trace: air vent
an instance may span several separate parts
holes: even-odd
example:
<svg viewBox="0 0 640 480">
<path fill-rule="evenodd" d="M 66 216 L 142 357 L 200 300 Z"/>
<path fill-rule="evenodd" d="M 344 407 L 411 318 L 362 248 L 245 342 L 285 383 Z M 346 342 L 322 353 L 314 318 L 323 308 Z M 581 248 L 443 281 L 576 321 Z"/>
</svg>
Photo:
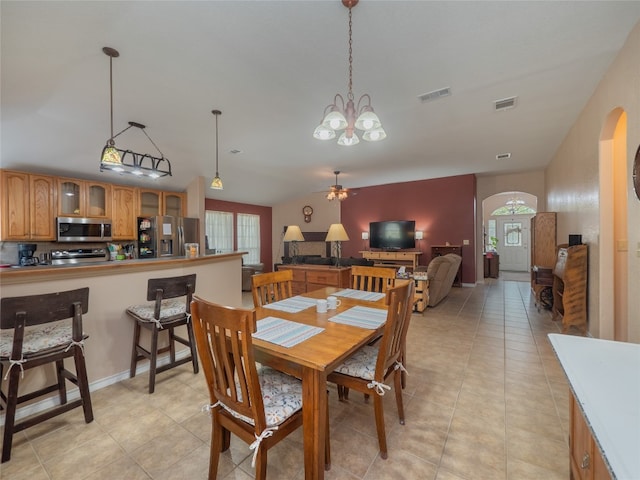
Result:
<svg viewBox="0 0 640 480">
<path fill-rule="evenodd" d="M 441 89 L 426 93 L 418 96 L 419 99 L 423 102 L 433 101 L 434 100 L 451 95 L 451 91 L 450 87 L 446 87 Z"/>
<path fill-rule="evenodd" d="M 497 111 L 501 111 L 513 108 L 516 106 L 517 101 L 517 97 L 515 96 L 513 97 L 507 98 L 499 100 L 494 101 L 495 109 Z"/>
<path fill-rule="evenodd" d="M 502 160 L 511 158 L 511 153 L 504 153 L 496 155 L 496 159 L 498 160 Z"/>
<path fill-rule="evenodd" d="M 230 150 L 230 153 L 233 154 L 238 154 L 242 153 L 242 151 L 237 149 L 234 149 Z"/>
</svg>

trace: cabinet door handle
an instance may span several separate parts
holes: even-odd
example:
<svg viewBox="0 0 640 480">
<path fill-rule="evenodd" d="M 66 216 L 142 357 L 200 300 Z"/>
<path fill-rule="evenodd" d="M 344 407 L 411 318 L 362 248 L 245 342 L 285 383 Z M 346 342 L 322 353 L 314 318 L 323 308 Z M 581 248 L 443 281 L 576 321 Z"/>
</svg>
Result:
<svg viewBox="0 0 640 480">
<path fill-rule="evenodd" d="M 590 456 L 588 452 L 585 452 L 582 459 L 581 468 L 584 469 L 588 469 L 590 466 Z"/>
</svg>

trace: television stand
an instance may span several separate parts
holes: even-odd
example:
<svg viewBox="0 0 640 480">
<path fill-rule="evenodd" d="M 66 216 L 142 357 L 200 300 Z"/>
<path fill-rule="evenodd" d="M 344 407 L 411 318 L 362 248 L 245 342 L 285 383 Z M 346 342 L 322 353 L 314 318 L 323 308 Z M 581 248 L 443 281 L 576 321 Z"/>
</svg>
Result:
<svg viewBox="0 0 640 480">
<path fill-rule="evenodd" d="M 374 266 L 391 267 L 397 268 L 400 267 L 409 267 L 414 270 L 418 266 L 419 256 L 423 253 L 420 251 L 361 251 L 363 258 L 374 261 Z"/>
</svg>

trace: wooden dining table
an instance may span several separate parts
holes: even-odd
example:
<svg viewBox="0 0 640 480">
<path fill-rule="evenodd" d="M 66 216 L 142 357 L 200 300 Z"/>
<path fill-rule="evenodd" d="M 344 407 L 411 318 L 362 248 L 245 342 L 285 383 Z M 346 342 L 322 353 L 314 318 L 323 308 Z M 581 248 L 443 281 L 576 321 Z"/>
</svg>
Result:
<svg viewBox="0 0 640 480">
<path fill-rule="evenodd" d="M 325 455 L 324 450 L 326 430 L 327 400 L 326 378 L 333 370 L 358 349 L 380 335 L 384 326 L 374 330 L 328 321 L 335 315 L 358 305 L 386 309 L 385 298 L 375 301 L 361 300 L 339 296 L 340 304 L 336 310 L 330 310 L 326 313 L 317 313 L 315 306 L 293 313 L 262 307 L 256 308 L 257 320 L 269 317 L 275 317 L 322 328 L 325 330 L 289 348 L 255 338 L 253 342 L 256 361 L 302 379 L 303 395 L 303 432 L 305 479 L 316 480 L 324 478 Z M 323 299 L 343 289 L 331 287 L 302 294 L 302 296 Z"/>
</svg>

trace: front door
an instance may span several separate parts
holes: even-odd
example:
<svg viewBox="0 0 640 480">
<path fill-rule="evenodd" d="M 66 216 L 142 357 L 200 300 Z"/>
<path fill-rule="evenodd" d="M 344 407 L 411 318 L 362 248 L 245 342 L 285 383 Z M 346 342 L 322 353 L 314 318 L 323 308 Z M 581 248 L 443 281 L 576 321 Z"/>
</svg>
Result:
<svg viewBox="0 0 640 480">
<path fill-rule="evenodd" d="M 498 218 L 497 229 L 498 244 L 497 248 L 500 258 L 500 270 L 511 271 L 529 271 L 529 261 L 530 263 L 528 246 L 529 242 L 529 217 L 524 218 L 512 217 L 506 217 L 502 218 Z"/>
</svg>

